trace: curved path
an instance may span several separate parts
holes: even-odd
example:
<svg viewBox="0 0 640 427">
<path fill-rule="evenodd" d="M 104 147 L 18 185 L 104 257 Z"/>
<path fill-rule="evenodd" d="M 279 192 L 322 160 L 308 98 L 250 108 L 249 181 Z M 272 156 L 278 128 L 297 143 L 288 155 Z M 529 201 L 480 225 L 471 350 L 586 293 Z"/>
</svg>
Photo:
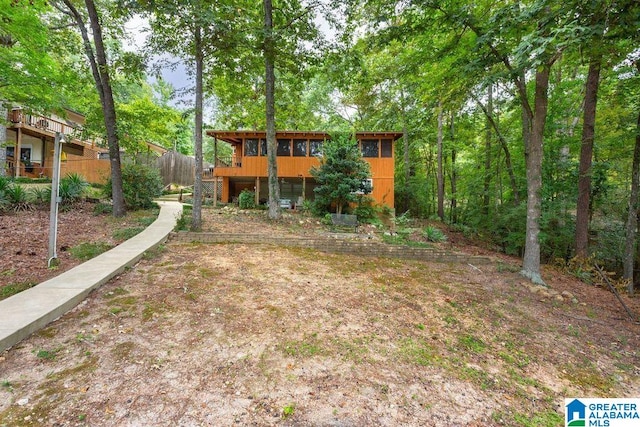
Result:
<svg viewBox="0 0 640 427">
<path fill-rule="evenodd" d="M 53 278 L 4 300 L 0 301 L 0 352 L 14 345 L 59 317 L 80 303 L 93 289 L 97 288 L 139 261 L 145 251 L 152 249 L 166 241 L 182 211 L 182 206 L 179 202 L 159 201 L 160 211 L 157 220 L 139 234 L 106 252 Z"/>
</svg>

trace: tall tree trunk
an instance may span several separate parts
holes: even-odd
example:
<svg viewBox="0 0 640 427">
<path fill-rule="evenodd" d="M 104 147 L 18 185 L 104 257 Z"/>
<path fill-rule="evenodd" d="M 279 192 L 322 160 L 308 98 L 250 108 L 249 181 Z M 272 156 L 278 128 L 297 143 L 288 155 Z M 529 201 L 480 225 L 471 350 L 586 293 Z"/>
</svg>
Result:
<svg viewBox="0 0 640 427">
<path fill-rule="evenodd" d="M 73 17 L 81 34 L 85 51 L 99 96 L 103 112 L 109 150 L 112 188 L 113 216 L 117 217 L 124 216 L 126 209 L 124 198 L 119 145 L 115 107 L 104 45 L 99 17 L 93 0 L 85 0 L 95 47 L 95 55 L 83 18 L 70 0 L 62 0 Z"/>
<path fill-rule="evenodd" d="M 401 111 L 402 121 L 403 143 L 403 148 L 404 182 L 405 189 L 408 189 L 410 178 L 410 163 L 409 142 L 409 138 L 407 126 L 405 103 L 405 98 L 404 91 L 401 91 Z M 409 191 L 405 191 L 404 194 L 403 207 L 403 211 L 406 212 L 409 210 Z"/>
<path fill-rule="evenodd" d="M 493 116 L 493 85 L 490 84 L 487 93 L 488 97 L 487 106 L 487 121 L 485 139 L 485 154 L 484 171 L 483 194 L 482 214 L 487 218 L 489 214 L 490 196 L 491 172 L 491 158 L 492 132 L 491 121 L 489 117 Z"/>
<path fill-rule="evenodd" d="M 492 112 L 490 113 L 486 106 L 484 106 L 476 97 L 476 101 L 483 111 L 489 123 L 493 129 L 503 151 L 505 155 L 505 165 L 509 176 L 509 180 L 514 200 L 513 199 L 515 207 L 520 204 L 520 196 L 514 171 L 513 169 L 511 157 L 508 145 L 498 126 L 498 124 L 494 118 Z M 523 111 L 523 133 L 525 129 L 524 119 L 524 108 Z M 526 130 L 529 134 L 530 130 L 527 124 Z M 527 123 L 531 120 L 527 119 Z"/>
<path fill-rule="evenodd" d="M 525 250 L 521 274 L 535 283 L 544 284 L 540 272 L 540 244 L 539 240 L 541 209 L 542 166 L 544 133 L 548 104 L 548 88 L 551 64 L 544 64 L 536 70 L 535 83 L 534 114 L 531 123 L 531 131 L 528 146 L 525 152 L 527 169 L 527 213 Z"/>
<path fill-rule="evenodd" d="M 629 205 L 628 216 L 626 226 L 626 233 L 625 250 L 623 263 L 624 271 L 624 278 L 629 281 L 628 290 L 629 294 L 634 294 L 634 262 L 636 251 L 637 230 L 639 206 L 640 180 L 640 113 L 639 111 L 637 121 L 635 143 L 633 160 L 632 173 L 631 192 L 629 200 Z M 640 72 L 640 61 L 636 61 L 636 66 Z"/>
<path fill-rule="evenodd" d="M 0 99 L 0 177 L 6 176 L 6 149 L 7 129 L 4 120 L 7 118 L 8 110 L 3 102 Z"/>
<path fill-rule="evenodd" d="M 602 55 L 597 53 L 590 62 L 586 83 L 584 101 L 583 124 L 579 167 L 578 194 L 576 213 L 575 248 L 576 256 L 582 258 L 588 258 L 588 234 L 590 214 L 591 179 L 591 171 L 595 130 L 596 111 Z"/>
<path fill-rule="evenodd" d="M 275 43 L 273 35 L 273 27 L 272 12 L 273 14 L 272 0 L 264 0 L 265 26 L 264 36 L 265 74 L 266 124 L 267 153 L 268 163 L 268 182 L 269 192 L 268 213 L 269 219 L 278 219 L 281 215 L 279 204 L 280 194 L 278 182 L 277 167 L 277 145 L 275 123 L 275 74 L 274 70 L 275 52 Z"/>
<path fill-rule="evenodd" d="M 438 107 L 438 123 L 437 146 L 437 213 L 440 220 L 444 221 L 444 182 L 443 159 L 443 111 L 441 102 L 439 100 Z"/>
<path fill-rule="evenodd" d="M 202 227 L 202 185 L 203 163 L 203 136 L 202 132 L 203 124 L 203 66 L 204 60 L 203 56 L 201 27 L 196 23 L 194 38 L 196 73 L 195 116 L 195 177 L 194 186 L 191 231 L 200 231 Z"/>
<path fill-rule="evenodd" d="M 451 119 L 450 127 L 451 143 L 451 176 L 450 180 L 451 182 L 451 222 L 455 224 L 457 221 L 457 183 L 456 160 L 456 151 L 454 143 L 455 139 L 454 124 L 454 115 L 452 112 Z"/>
</svg>

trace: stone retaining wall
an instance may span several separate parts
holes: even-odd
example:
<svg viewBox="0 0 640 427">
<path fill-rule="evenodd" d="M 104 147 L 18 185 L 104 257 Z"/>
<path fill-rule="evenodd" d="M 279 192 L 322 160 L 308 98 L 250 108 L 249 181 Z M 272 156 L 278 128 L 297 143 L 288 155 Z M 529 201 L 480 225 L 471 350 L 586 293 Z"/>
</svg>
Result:
<svg viewBox="0 0 640 427">
<path fill-rule="evenodd" d="M 199 232 L 172 232 L 169 238 L 172 242 L 190 243 L 195 242 L 199 243 L 220 244 L 238 243 L 245 244 L 269 244 L 281 246 L 310 248 L 329 253 L 342 253 L 363 256 L 369 256 L 390 257 L 402 259 L 412 259 L 436 262 L 451 263 L 487 264 L 492 262 L 488 257 L 471 256 L 433 248 L 422 248 L 399 245 L 392 245 L 370 240 L 348 240 L 333 238 L 280 237 L 255 234 L 228 234 Z"/>
</svg>

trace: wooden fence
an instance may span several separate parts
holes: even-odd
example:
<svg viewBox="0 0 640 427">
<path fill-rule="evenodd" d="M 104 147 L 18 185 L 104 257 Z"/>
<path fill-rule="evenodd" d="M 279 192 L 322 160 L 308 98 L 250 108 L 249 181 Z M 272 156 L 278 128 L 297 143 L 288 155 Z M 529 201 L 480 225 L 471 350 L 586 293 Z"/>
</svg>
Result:
<svg viewBox="0 0 640 427">
<path fill-rule="evenodd" d="M 163 185 L 175 184 L 183 186 L 190 186 L 194 184 L 195 178 L 195 159 L 193 158 L 174 151 L 169 151 L 157 159 L 157 165 L 163 180 Z"/>
</svg>

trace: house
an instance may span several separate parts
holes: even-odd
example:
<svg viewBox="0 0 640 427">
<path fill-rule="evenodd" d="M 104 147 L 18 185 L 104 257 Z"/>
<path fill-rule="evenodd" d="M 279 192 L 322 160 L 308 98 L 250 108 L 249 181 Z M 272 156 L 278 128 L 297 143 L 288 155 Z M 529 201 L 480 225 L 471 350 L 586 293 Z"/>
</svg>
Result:
<svg viewBox="0 0 640 427">
<path fill-rule="evenodd" d="M 81 140 L 80 136 L 85 120 L 83 115 L 71 110 L 65 110 L 65 118 L 54 114 L 42 115 L 29 113 L 21 108 L 14 108 L 8 112 L 7 137 L 6 146 L 7 158 L 5 166 L 9 176 L 38 178 L 39 177 L 52 177 L 53 171 L 53 154 L 55 137 L 57 132 L 64 134 L 66 143 L 62 144 L 61 165 L 61 177 L 71 173 L 77 173 L 83 176 L 89 183 L 104 183 L 110 172 L 110 162 L 98 158 L 103 150 L 94 143 Z"/>
<path fill-rule="evenodd" d="M 46 115 L 31 114 L 20 108 L 15 108 L 8 112 L 7 139 L 6 145 L 7 155 L 6 167 L 8 176 L 36 178 L 41 177 L 52 177 L 53 171 L 53 153 L 55 136 L 58 131 L 65 135 L 65 142 L 62 146 L 60 175 L 63 177 L 71 173 L 76 173 L 82 176 L 90 183 L 105 183 L 110 174 L 109 150 L 98 146 L 95 141 L 87 141 L 80 139 L 82 128 L 85 123 L 85 118 L 82 114 L 66 109 L 64 118 L 54 114 Z M 146 142 L 144 151 L 138 153 L 147 163 L 155 165 L 156 159 L 168 151 L 165 148 L 150 142 Z M 124 157 L 125 152 L 121 150 L 121 156 Z"/>
<path fill-rule="evenodd" d="M 210 130 L 205 133 L 214 139 L 216 148 L 219 140 L 231 145 L 234 154 L 229 158 L 216 158 L 213 170 L 202 179 L 210 182 L 217 197 L 220 190 L 220 201 L 227 203 L 236 199 L 243 190 L 255 191 L 257 201 L 265 201 L 268 197 L 268 181 L 266 147 L 266 131 L 230 131 Z M 310 172 L 311 168 L 320 165 L 319 157 L 322 152 L 322 145 L 330 136 L 325 132 L 279 131 L 276 135 L 277 143 L 277 167 L 281 199 L 290 200 L 294 203 L 306 199 L 312 199 L 316 183 Z M 357 132 L 355 137 L 364 159 L 370 164 L 371 171 L 372 197 L 377 204 L 394 208 L 394 144 L 403 134 L 396 132 Z"/>
</svg>

